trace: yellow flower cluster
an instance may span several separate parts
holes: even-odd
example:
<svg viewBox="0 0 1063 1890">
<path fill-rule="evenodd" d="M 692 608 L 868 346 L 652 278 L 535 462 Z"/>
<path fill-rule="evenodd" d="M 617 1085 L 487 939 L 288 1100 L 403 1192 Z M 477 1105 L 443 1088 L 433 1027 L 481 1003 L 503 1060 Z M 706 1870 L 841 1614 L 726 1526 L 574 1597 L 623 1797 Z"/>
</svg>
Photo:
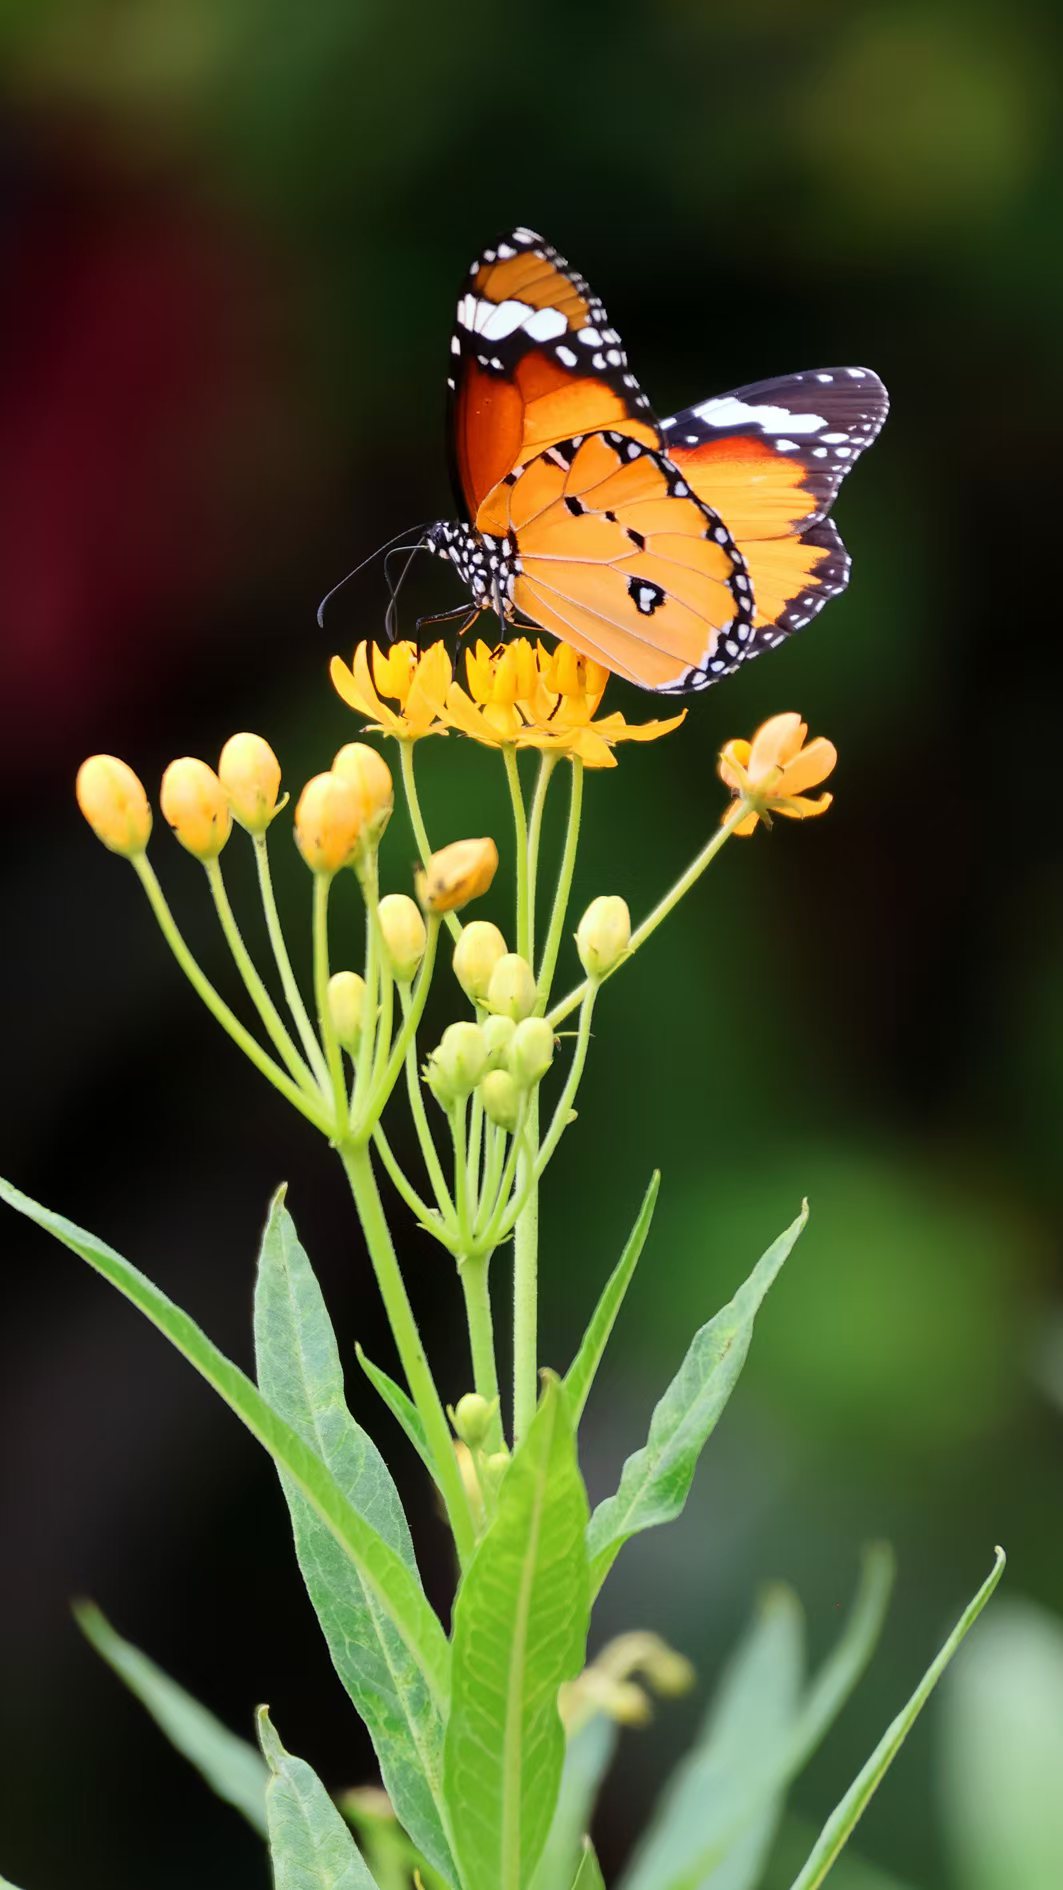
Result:
<svg viewBox="0 0 1063 1890">
<path fill-rule="evenodd" d="M 615 766 L 614 745 L 627 741 L 653 741 L 678 727 L 686 714 L 639 724 L 629 723 L 619 711 L 602 717 L 598 713 L 610 672 L 563 643 L 551 651 L 542 643 L 516 637 L 495 649 L 480 641 L 465 651 L 465 687 L 456 681 L 446 645 L 437 642 L 421 654 L 413 643 L 395 643 L 387 652 L 364 641 L 357 646 L 350 667 L 337 656 L 330 667 L 333 684 L 344 701 L 369 719 L 370 726 L 408 742 L 453 729 L 487 746 L 537 750 L 577 758 L 594 769 Z"/>
<path fill-rule="evenodd" d="M 833 772 L 838 754 L 832 742 L 821 736 L 806 744 L 807 726 L 794 711 L 775 715 L 758 728 L 751 741 L 737 738 L 726 743 L 719 756 L 719 775 L 734 795 L 745 800 L 750 812 L 732 829 L 738 835 L 752 834 L 761 819 L 768 824 L 775 813 L 800 820 L 825 813 L 834 798 L 827 792 L 812 800 L 805 790 L 818 786 Z"/>
</svg>

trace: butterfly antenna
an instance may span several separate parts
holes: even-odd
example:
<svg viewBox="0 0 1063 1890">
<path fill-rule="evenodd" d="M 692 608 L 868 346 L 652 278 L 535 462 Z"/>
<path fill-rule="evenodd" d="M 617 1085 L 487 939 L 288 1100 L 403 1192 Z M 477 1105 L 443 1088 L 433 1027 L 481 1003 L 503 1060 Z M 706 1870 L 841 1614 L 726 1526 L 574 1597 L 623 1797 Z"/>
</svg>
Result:
<svg viewBox="0 0 1063 1890">
<path fill-rule="evenodd" d="M 397 541 L 408 537 L 410 530 L 421 532 L 426 531 L 431 521 L 427 521 L 413 528 L 404 528 L 370 554 L 336 583 L 326 594 L 319 604 L 316 615 L 319 626 L 324 627 L 324 613 L 332 598 L 355 577 L 378 557 L 400 548 Z M 403 549 L 414 549 L 408 546 Z"/>
<path fill-rule="evenodd" d="M 385 573 L 389 588 L 390 598 L 385 617 L 385 632 L 389 641 L 396 641 L 398 634 L 397 605 L 400 592 L 417 554 L 426 548 L 422 541 L 410 546 L 393 546 L 385 556 Z M 390 559 L 401 552 L 409 553 L 396 584 L 392 585 L 389 569 Z"/>
</svg>

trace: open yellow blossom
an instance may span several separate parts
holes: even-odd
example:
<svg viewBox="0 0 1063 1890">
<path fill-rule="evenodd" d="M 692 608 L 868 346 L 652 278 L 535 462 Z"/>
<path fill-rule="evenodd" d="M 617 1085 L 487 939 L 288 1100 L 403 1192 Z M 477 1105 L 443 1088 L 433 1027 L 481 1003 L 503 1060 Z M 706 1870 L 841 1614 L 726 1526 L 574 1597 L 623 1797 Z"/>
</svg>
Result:
<svg viewBox="0 0 1063 1890">
<path fill-rule="evenodd" d="M 396 642 L 386 650 L 364 641 L 356 647 L 351 667 L 335 656 L 329 670 L 334 687 L 347 704 L 368 718 L 370 727 L 403 740 L 414 741 L 430 734 L 447 732 L 441 709 L 452 677 L 452 667 L 445 644 L 438 641 L 422 653 L 414 642 Z"/>
<path fill-rule="evenodd" d="M 684 718 L 685 710 L 669 719 L 631 725 L 620 712 L 596 717 L 610 672 L 563 643 L 550 650 L 541 641 L 534 645 L 527 638 L 515 638 L 494 649 L 480 640 L 466 651 L 466 689 L 452 681 L 445 695 L 444 715 L 453 728 L 486 745 L 536 749 L 576 757 L 592 768 L 616 766 L 612 748 L 619 741 L 651 741 L 677 728 Z"/>
<path fill-rule="evenodd" d="M 805 790 L 820 785 L 832 772 L 837 762 L 837 750 L 828 739 L 819 736 L 806 744 L 807 726 L 794 711 L 773 716 L 756 731 L 751 742 L 739 739 L 729 741 L 720 752 L 718 772 L 735 796 L 743 796 L 750 804 L 750 810 L 732 831 L 742 836 L 753 832 L 761 818 L 768 822 L 775 813 L 799 820 L 824 813 L 833 801 L 829 792 L 810 799 Z"/>
</svg>

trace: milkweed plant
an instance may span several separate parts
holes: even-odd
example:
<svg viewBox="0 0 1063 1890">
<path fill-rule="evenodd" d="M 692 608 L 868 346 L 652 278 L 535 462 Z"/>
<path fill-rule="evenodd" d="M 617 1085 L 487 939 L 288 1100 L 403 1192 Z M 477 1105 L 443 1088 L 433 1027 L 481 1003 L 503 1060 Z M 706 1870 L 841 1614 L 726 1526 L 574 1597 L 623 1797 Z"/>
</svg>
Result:
<svg viewBox="0 0 1063 1890">
<path fill-rule="evenodd" d="M 580 1134 L 575 1108 L 595 1030 L 608 1030 L 623 1006 L 623 971 L 737 835 L 825 813 L 836 750 L 790 712 L 722 748 L 718 772 L 730 796 L 699 854 L 636 925 L 623 898 L 607 891 L 573 908 L 585 773 L 614 768 L 619 745 L 662 738 L 684 718 L 634 723 L 600 709 L 608 673 L 570 649 L 518 641 L 469 647 L 460 684 L 445 646 L 359 646 L 350 665 L 334 660 L 333 686 L 377 741 L 352 740 L 297 795 L 292 823 L 312 893 L 309 935 L 294 949 L 281 926 L 269 855 L 288 819 L 278 759 L 263 738 L 243 732 L 225 743 L 217 770 L 186 756 L 165 770 L 159 804 L 179 843 L 197 859 L 256 1028 L 250 1030 L 197 962 L 148 857 L 153 816 L 142 783 L 123 760 L 96 754 L 79 770 L 78 805 L 97 837 L 136 872 L 167 945 L 198 998 L 279 1097 L 316 1128 L 340 1162 L 395 1345 L 392 1371 L 356 1351 L 384 1410 L 386 1447 L 416 1451 L 450 1528 L 455 1586 L 449 1631 L 427 1600 L 388 1458 L 346 1408 L 343 1363 L 351 1339 L 338 1339 L 282 1189 L 273 1200 L 262 1238 L 254 1300 L 254 1382 L 149 1277 L 96 1238 L 4 1183 L 2 1194 L 129 1298 L 217 1392 L 274 1459 L 291 1518 L 296 1557 L 339 1678 L 372 1738 L 380 1779 L 335 1799 L 259 1708 L 256 1744 L 228 1731 L 88 1606 L 78 1609 L 82 1628 L 185 1756 L 264 1838 L 278 1890 L 600 1890 L 603 1882 L 591 1835 L 596 1794 L 622 1729 L 694 1682 L 690 1664 L 644 1621 L 602 1647 L 593 1642 L 592 1608 L 626 1542 L 682 1512 L 699 1458 L 737 1384 L 761 1305 L 807 1222 L 807 1205 L 768 1246 L 730 1302 L 700 1326 L 612 1491 L 591 1507 L 578 1458 L 581 1417 L 651 1227 L 659 1177 L 652 1176 L 629 1239 L 563 1372 L 539 1353 L 539 1197 L 562 1139 Z M 866 1666 L 880 1631 L 893 1574 L 887 1549 L 867 1549 L 846 1625 L 818 1672 L 803 1673 L 799 1605 L 785 1589 L 769 1591 L 726 1669 L 703 1724 L 620 1878 L 623 1890 L 751 1890 L 762 1881 L 790 1782 L 823 1738 Z M 505 838 L 440 834 L 417 795 L 416 744 L 450 733 L 495 749 L 507 780 L 514 830 Z M 816 1839 L 792 1890 L 820 1885 L 1004 1566 L 999 1550 L 992 1571 Z M 468 1360 L 434 1360 L 421 1334 L 388 1217 L 407 1214 L 445 1257 L 468 1319 Z M 252 848 L 272 963 L 255 964 L 225 886 L 228 847 Z M 562 775 L 568 813 L 556 884 L 541 883 L 540 847 L 547 797 Z M 411 894 L 386 841 L 397 774 L 420 855 Z M 474 915 L 503 862 L 512 917 L 508 933 Z M 364 946 L 356 968 L 340 895 L 354 882 L 364 909 Z M 453 1017 L 435 1043 L 422 1026 L 432 983 L 442 983 Z M 513 1384 L 500 1385 L 494 1322 L 504 1306 Z M 400 1161 L 390 1121 L 406 1108 L 417 1168 Z"/>
</svg>

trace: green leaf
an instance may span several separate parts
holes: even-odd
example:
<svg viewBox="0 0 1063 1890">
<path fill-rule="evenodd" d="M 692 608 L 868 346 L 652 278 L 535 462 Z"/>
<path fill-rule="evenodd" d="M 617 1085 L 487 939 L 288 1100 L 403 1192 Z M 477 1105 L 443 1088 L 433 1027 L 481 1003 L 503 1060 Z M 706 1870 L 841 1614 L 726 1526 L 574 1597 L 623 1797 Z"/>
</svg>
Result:
<svg viewBox="0 0 1063 1890">
<path fill-rule="evenodd" d="M 605 1885 L 593 1846 L 587 1841 L 584 1848 L 582 1859 L 572 1886 L 572 1890 L 605 1890 Z"/>
<path fill-rule="evenodd" d="M 445 1786 L 463 1890 L 525 1890 L 544 1847 L 557 1802 L 566 1744 L 557 1706 L 558 1688 L 583 1669 L 589 1612 L 585 1539 L 587 1504 L 563 1392 L 557 1380 L 548 1377 L 536 1416 L 500 1487 L 497 1512 L 465 1576 L 454 1610 L 452 1696 L 445 1746 Z"/>
<path fill-rule="evenodd" d="M 449 1682 L 449 1649 L 440 1624 L 407 1566 L 354 1507 L 317 1456 L 271 1407 L 248 1377 L 219 1351 L 190 1317 L 163 1294 L 145 1275 L 92 1235 L 35 1202 L 0 1177 L 0 1198 L 50 1233 L 90 1265 L 145 1314 L 218 1393 L 280 1466 L 289 1474 L 366 1580 L 423 1672 L 426 1683 L 441 1705 L 445 1703 Z"/>
<path fill-rule="evenodd" d="M 409 1396 L 380 1368 L 367 1358 L 359 1343 L 355 1351 L 359 1364 L 401 1427 L 437 1486 L 441 1488 L 436 1467 L 421 1417 Z"/>
<path fill-rule="evenodd" d="M 974 1597 L 902 1711 L 895 1718 L 851 1787 L 829 1818 L 806 1863 L 794 1881 L 791 1890 L 817 1890 L 846 1843 L 946 1667 L 995 1590 L 1005 1567 L 1005 1554 L 998 1547 L 994 1568 Z"/>
<path fill-rule="evenodd" d="M 727 1890 L 751 1890 L 763 1870 L 783 1806 L 778 1777 L 799 1704 L 803 1665 L 803 1625 L 800 1607 L 788 1589 L 771 1589 L 725 1672 L 699 1739 L 665 1791 L 660 1807 L 623 1880 L 623 1890 Z M 744 1799 L 748 1811 L 736 1833 L 734 1807 L 737 1798 Z M 749 1817 L 750 1802 L 760 1808 Z"/>
<path fill-rule="evenodd" d="M 289 1505 L 299 1566 L 339 1676 L 371 1736 L 386 1790 L 411 1838 L 447 1879 L 456 1877 L 442 1813 L 443 1715 L 419 1667 L 371 1587 L 284 1470 L 280 1479 Z M 273 1202 L 261 1245 L 255 1295 L 254 1322 L 258 1378 L 262 1393 L 326 1466 L 345 1496 L 418 1582 L 414 1552 L 398 1493 L 380 1452 L 347 1410 L 339 1351 L 324 1299 L 280 1194 Z"/>
<path fill-rule="evenodd" d="M 73 1609 L 77 1623 L 95 1649 L 140 1701 L 175 1748 L 186 1758 L 218 1796 L 239 1810 L 259 1835 L 266 1837 L 265 1794 L 269 1771 L 259 1752 L 247 1741 L 238 1737 L 140 1651 L 112 1628 L 98 1608 L 89 1603 L 78 1603 Z"/>
<path fill-rule="evenodd" d="M 998 1603 L 943 1688 L 941 1790 L 945 1835 L 955 1863 L 955 1880 L 968 1890 L 1058 1890 L 1063 1883 L 1063 1625 L 1059 1618 L 1027 1601 Z"/>
<path fill-rule="evenodd" d="M 0 1890 L 16 1890 L 16 1887 L 7 1879 L 0 1875 Z"/>
<path fill-rule="evenodd" d="M 758 1754 L 757 1764 L 741 1777 L 736 1776 L 726 1794 L 708 1794 L 699 1806 L 693 1802 L 688 1825 L 689 1847 L 682 1884 L 732 1886 L 731 1870 L 737 1872 L 734 1882 L 744 1883 L 734 1854 L 758 1856 L 755 1838 L 746 1835 L 773 1799 L 777 1800 L 771 1820 L 774 1825 L 787 1786 L 808 1761 L 851 1694 L 868 1663 L 881 1632 L 893 1579 L 893 1553 L 882 1544 L 869 1547 L 864 1556 L 860 1582 L 843 1633 L 793 1709 L 785 1738 L 774 1742 L 771 1751 Z M 711 1716 L 704 1737 L 712 1739 L 714 1721 Z M 666 1820 L 670 1815 L 667 1799 L 660 1816 Z"/>
<path fill-rule="evenodd" d="M 699 1456 L 738 1381 L 750 1344 L 756 1313 L 808 1220 L 807 1202 L 798 1217 L 767 1251 L 730 1303 L 696 1333 L 678 1373 L 653 1412 L 646 1446 L 627 1459 L 616 1494 L 597 1505 L 588 1532 L 592 1595 L 597 1593 L 621 1547 L 635 1533 L 673 1520 L 683 1510 Z"/>
<path fill-rule="evenodd" d="M 269 1842 L 275 1890 L 377 1890 L 374 1881 L 340 1812 L 309 1764 L 286 1753 L 270 1722 L 267 1708 L 261 1707 L 257 1715 L 260 1742 L 270 1773 L 266 1797 Z"/>
<path fill-rule="evenodd" d="M 620 1259 L 602 1292 L 577 1354 L 564 1380 L 564 1384 L 574 1429 L 578 1428 L 597 1370 L 649 1232 L 661 1180 L 660 1171 L 655 1171 L 645 1195 L 636 1221 Z"/>
<path fill-rule="evenodd" d="M 558 1885 L 570 1882 L 579 1865 L 582 1842 L 587 1833 L 601 1781 L 612 1759 L 617 1743 L 617 1726 L 607 1715 L 596 1713 L 583 1727 L 568 1738 L 559 1796 L 548 1838 L 533 1879 L 532 1890 L 557 1890 Z"/>
</svg>

